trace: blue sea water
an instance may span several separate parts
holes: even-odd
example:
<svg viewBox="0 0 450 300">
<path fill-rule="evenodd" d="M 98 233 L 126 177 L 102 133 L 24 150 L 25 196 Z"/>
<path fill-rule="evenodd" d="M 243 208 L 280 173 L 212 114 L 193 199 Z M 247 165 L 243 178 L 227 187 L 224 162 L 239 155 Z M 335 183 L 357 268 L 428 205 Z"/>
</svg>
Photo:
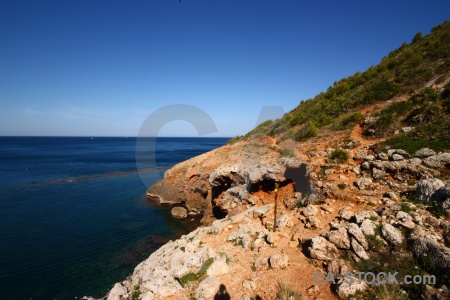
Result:
<svg viewBox="0 0 450 300">
<path fill-rule="evenodd" d="M 156 145 L 156 167 L 144 170 L 150 182 L 143 182 L 137 171 L 135 158 L 136 138 L 86 137 L 0 137 L 0 294 L 3 299 L 73 299 L 88 295 L 96 297 L 103 296 L 115 282 L 121 281 L 130 274 L 136 265 L 168 240 L 177 238 L 199 224 L 190 220 L 178 221 L 170 216 L 170 207 L 148 202 L 145 196 L 145 188 L 158 180 L 165 170 L 175 164 L 223 145 L 229 139 L 223 138 L 158 138 Z"/>
</svg>

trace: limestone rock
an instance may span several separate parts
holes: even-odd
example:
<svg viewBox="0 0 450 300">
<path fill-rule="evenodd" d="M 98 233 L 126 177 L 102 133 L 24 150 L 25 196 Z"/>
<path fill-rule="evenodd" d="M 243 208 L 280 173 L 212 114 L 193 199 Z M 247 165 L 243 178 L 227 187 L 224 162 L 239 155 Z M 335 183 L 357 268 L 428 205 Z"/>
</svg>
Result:
<svg viewBox="0 0 450 300">
<path fill-rule="evenodd" d="M 210 298 L 214 296 L 219 289 L 220 287 L 220 281 L 218 278 L 212 277 L 208 277 L 201 281 L 197 290 L 196 295 L 197 299 L 202 298 Z"/>
<path fill-rule="evenodd" d="M 331 232 L 329 238 L 328 236 L 328 240 L 334 244 L 337 248 L 344 249 L 350 249 L 350 239 L 348 235 L 347 231 L 344 227 L 339 229 Z"/>
<path fill-rule="evenodd" d="M 363 177 L 359 177 L 354 183 L 360 190 L 364 190 L 368 188 L 372 185 L 372 180 L 369 178 Z"/>
<path fill-rule="evenodd" d="M 208 269 L 207 271 L 207 275 L 211 277 L 215 277 L 227 274 L 230 272 L 230 268 L 228 264 L 226 262 L 226 257 L 224 257 L 221 259 L 215 260 Z"/>
<path fill-rule="evenodd" d="M 429 235 L 424 237 L 420 237 L 413 240 L 412 246 L 412 250 L 416 256 L 421 257 L 425 256 L 431 265 L 439 266 L 439 268 L 443 268 L 447 269 L 450 268 L 450 249 L 439 243 L 433 239 Z"/>
<path fill-rule="evenodd" d="M 395 161 L 399 161 L 404 160 L 404 157 L 402 155 L 398 154 L 397 155 L 396 153 L 392 155 L 392 159 Z"/>
<path fill-rule="evenodd" d="M 280 253 L 276 254 L 275 254 L 269 258 L 269 263 L 272 268 L 276 269 L 285 268 L 288 266 L 288 262 L 289 258 L 286 254 Z"/>
<path fill-rule="evenodd" d="M 372 171 L 372 177 L 377 180 L 382 179 L 385 177 L 386 173 L 385 171 L 377 168 L 373 168 Z"/>
<path fill-rule="evenodd" d="M 267 242 L 270 244 L 276 244 L 280 239 L 279 234 L 275 232 L 269 232 L 266 237 Z"/>
<path fill-rule="evenodd" d="M 389 224 L 383 224 L 381 228 L 381 231 L 384 238 L 388 241 L 393 244 L 399 244 L 403 242 L 404 238 L 401 232 L 401 231 Z"/>
<path fill-rule="evenodd" d="M 258 218 L 258 217 L 261 218 L 265 217 L 266 215 L 270 213 L 272 209 L 272 205 L 270 204 L 269 204 L 255 208 L 253 212 L 253 217 Z"/>
<path fill-rule="evenodd" d="M 450 164 L 450 153 L 441 153 L 437 155 L 430 156 L 424 159 L 423 163 L 427 166 L 437 168 L 443 167 L 442 166 Z"/>
<path fill-rule="evenodd" d="M 363 234 L 367 236 L 373 236 L 376 234 L 375 231 L 376 225 L 373 221 L 369 219 L 366 219 L 361 223 L 360 228 Z"/>
<path fill-rule="evenodd" d="M 288 215 L 283 214 L 277 218 L 277 223 L 276 221 L 277 228 L 281 228 L 286 227 L 291 228 L 293 225 L 294 224 L 290 216 Z"/>
<path fill-rule="evenodd" d="M 330 261 L 334 259 L 339 257 L 339 252 L 335 245 L 324 238 L 319 236 L 312 238 L 311 243 L 311 247 L 308 247 L 308 250 L 312 258 L 315 258 L 321 260 Z"/>
<path fill-rule="evenodd" d="M 344 277 L 346 273 L 350 270 L 348 266 L 346 261 L 342 259 L 335 259 L 328 263 L 327 270 L 327 272 L 331 272 L 334 276 L 335 278 L 340 277 Z"/>
<path fill-rule="evenodd" d="M 317 228 L 321 228 L 321 222 L 319 218 L 315 216 L 312 216 L 307 219 L 307 225 L 311 226 L 309 227 Z"/>
<path fill-rule="evenodd" d="M 364 260 L 368 260 L 369 258 L 369 257 L 364 248 L 356 239 L 352 238 L 351 239 L 351 245 L 353 250 L 358 257 Z"/>
<path fill-rule="evenodd" d="M 127 289 L 126 287 L 121 284 L 123 283 L 116 283 L 109 293 L 107 299 L 108 300 L 121 300 L 126 299 L 128 298 Z"/>
<path fill-rule="evenodd" d="M 354 216 L 354 212 L 352 211 L 351 210 L 349 206 L 347 206 L 343 208 L 340 212 L 340 217 L 345 220 L 349 220 Z"/>
<path fill-rule="evenodd" d="M 415 227 L 415 222 L 414 224 L 413 219 L 409 214 L 402 211 L 398 211 L 396 215 L 396 217 L 399 221 L 399 224 L 407 228 L 412 229 Z"/>
<path fill-rule="evenodd" d="M 317 214 L 318 210 L 316 206 L 311 204 L 307 205 L 303 211 L 303 215 L 307 217 L 313 216 Z"/>
<path fill-rule="evenodd" d="M 383 152 L 381 152 L 377 154 L 377 158 L 384 161 L 387 161 L 389 158 L 387 154 Z"/>
<path fill-rule="evenodd" d="M 429 148 L 423 148 L 421 149 L 416 151 L 415 154 L 418 158 L 419 157 L 423 158 L 436 155 L 436 152 L 433 150 Z"/>
<path fill-rule="evenodd" d="M 364 249 L 368 250 L 368 243 L 363 233 L 356 223 L 350 223 L 347 228 L 348 234 L 356 240 Z"/>
<path fill-rule="evenodd" d="M 378 214 L 374 211 L 370 210 L 363 210 L 365 211 L 361 211 L 355 215 L 356 223 L 360 223 L 364 221 L 362 220 L 373 218 L 379 219 L 379 218 Z"/>
<path fill-rule="evenodd" d="M 359 291 L 363 291 L 368 287 L 367 283 L 363 280 L 362 279 L 359 283 L 359 279 L 356 277 L 350 277 L 345 280 L 343 280 L 337 285 L 336 290 L 340 298 L 345 299 L 349 299 L 350 296 L 355 295 L 355 293 Z"/>
<path fill-rule="evenodd" d="M 188 213 L 188 212 L 185 207 L 176 206 L 171 209 L 171 213 L 173 217 L 183 219 L 187 217 Z"/>
<path fill-rule="evenodd" d="M 424 179 L 419 181 L 417 187 L 417 196 L 420 201 L 424 203 L 426 203 L 432 200 L 432 197 L 435 192 L 445 185 L 443 181 L 439 179 L 435 178 L 430 178 L 428 179 Z"/>
</svg>

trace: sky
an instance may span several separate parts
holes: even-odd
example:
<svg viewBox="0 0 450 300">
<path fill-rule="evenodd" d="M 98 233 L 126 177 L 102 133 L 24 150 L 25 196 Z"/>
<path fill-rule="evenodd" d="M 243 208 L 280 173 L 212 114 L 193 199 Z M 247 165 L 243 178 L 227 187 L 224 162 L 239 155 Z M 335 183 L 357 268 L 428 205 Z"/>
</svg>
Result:
<svg viewBox="0 0 450 300">
<path fill-rule="evenodd" d="M 0 136 L 137 136 L 148 130 L 160 136 L 186 136 L 229 137 L 245 134 L 264 118 L 276 118 L 296 107 L 299 103 L 324 91 L 336 81 L 379 63 L 382 58 L 405 42 L 409 42 L 418 31 L 428 35 L 432 27 L 450 19 L 450 0 L 367 1 L 325 0 L 319 1 L 257 0 L 151 0 L 147 1 L 83 0 L 48 1 L 0 0 Z M 151 119 L 158 119 L 159 128 L 144 128 L 155 123 Z"/>
</svg>

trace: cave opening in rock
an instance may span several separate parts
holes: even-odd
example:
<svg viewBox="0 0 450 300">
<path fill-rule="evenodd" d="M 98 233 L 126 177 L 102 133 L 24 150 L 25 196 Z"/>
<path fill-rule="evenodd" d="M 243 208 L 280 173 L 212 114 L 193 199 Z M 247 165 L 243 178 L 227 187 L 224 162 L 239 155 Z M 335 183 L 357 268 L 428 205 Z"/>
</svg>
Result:
<svg viewBox="0 0 450 300">
<path fill-rule="evenodd" d="M 217 206 L 213 206 L 212 211 L 213 214 L 216 219 L 221 219 L 225 218 L 228 214 L 228 211 Z"/>
</svg>

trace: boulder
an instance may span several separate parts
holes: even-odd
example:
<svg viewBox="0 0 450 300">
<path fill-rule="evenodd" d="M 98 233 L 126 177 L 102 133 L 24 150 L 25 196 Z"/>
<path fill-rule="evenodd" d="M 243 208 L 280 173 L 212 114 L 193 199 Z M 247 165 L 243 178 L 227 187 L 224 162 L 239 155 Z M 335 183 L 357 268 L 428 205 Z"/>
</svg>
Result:
<svg viewBox="0 0 450 300">
<path fill-rule="evenodd" d="M 178 206 L 171 208 L 171 213 L 174 218 L 178 218 L 183 219 L 187 217 L 188 216 L 188 212 L 186 208 Z"/>
<path fill-rule="evenodd" d="M 385 177 L 386 173 L 385 171 L 377 168 L 373 168 L 372 171 L 372 177 L 377 180 L 382 179 Z"/>
<path fill-rule="evenodd" d="M 272 268 L 276 269 L 285 268 L 288 266 L 288 262 L 289 258 L 286 254 L 280 253 L 276 253 L 278 254 L 275 254 L 269 258 L 269 263 Z"/>
<path fill-rule="evenodd" d="M 423 158 L 436 155 L 436 152 L 433 150 L 429 148 L 423 148 L 419 150 L 418 150 L 415 152 L 415 156 L 422 158 Z"/>
<path fill-rule="evenodd" d="M 387 154 L 383 152 L 381 152 L 377 154 L 377 158 L 384 161 L 387 161 L 389 158 Z"/>
<path fill-rule="evenodd" d="M 424 159 L 423 163 L 427 166 L 429 167 L 440 168 L 446 165 L 450 164 L 450 153 L 441 153 L 437 155 L 430 156 Z"/>
<path fill-rule="evenodd" d="M 357 224 L 353 223 L 350 223 L 347 228 L 347 229 L 349 236 L 353 237 L 364 249 L 368 250 L 368 243 L 362 231 Z"/>
<path fill-rule="evenodd" d="M 344 249 L 350 249 L 350 239 L 348 235 L 347 231 L 345 228 L 341 228 L 335 231 L 331 231 L 328 240 L 334 244 L 337 248 Z"/>
<path fill-rule="evenodd" d="M 307 224 L 310 224 L 308 225 L 314 228 L 321 228 L 321 222 L 319 218 L 315 216 L 312 216 L 307 219 Z"/>
<path fill-rule="evenodd" d="M 316 206 L 311 204 L 307 205 L 303 211 L 303 215 L 307 217 L 313 216 L 317 214 L 318 210 Z"/>
<path fill-rule="evenodd" d="M 335 259 L 328 263 L 327 268 L 327 272 L 331 272 L 334 276 L 335 278 L 340 277 L 344 277 L 346 273 L 350 270 L 348 266 L 346 261 L 342 259 Z"/>
<path fill-rule="evenodd" d="M 340 256 L 339 251 L 334 244 L 328 241 L 325 238 L 318 236 L 311 239 L 311 245 L 308 249 L 310 256 L 313 258 L 321 260 L 330 261 Z"/>
<path fill-rule="evenodd" d="M 383 224 L 381 228 L 381 231 L 384 238 L 389 242 L 393 244 L 401 244 L 404 240 L 404 238 L 401 232 L 401 231 L 389 224 Z"/>
<path fill-rule="evenodd" d="M 208 277 L 201 281 L 199 285 L 196 293 L 196 297 L 197 299 L 202 298 L 212 298 L 220 288 L 220 281 L 218 278 L 212 277 Z"/>
<path fill-rule="evenodd" d="M 400 161 L 405 159 L 404 158 L 402 155 L 398 154 L 397 155 L 396 153 L 392 155 L 392 160 L 396 161 Z"/>
<path fill-rule="evenodd" d="M 369 178 L 363 177 L 361 177 L 354 182 L 354 183 L 356 187 L 360 190 L 364 190 L 370 187 L 372 184 L 373 183 L 371 179 Z"/>
<path fill-rule="evenodd" d="M 364 248 L 356 239 L 352 238 L 351 239 L 351 245 L 354 252 L 357 256 L 363 260 L 368 260 L 369 258 L 369 257 Z"/>
<path fill-rule="evenodd" d="M 429 236 L 419 237 L 413 240 L 412 246 L 412 250 L 415 255 L 422 258 L 426 257 L 427 262 L 431 265 L 435 266 L 439 269 L 444 269 L 448 272 L 450 265 L 450 249 L 441 244 Z"/>
<path fill-rule="evenodd" d="M 363 234 L 367 236 L 373 236 L 377 233 L 375 233 L 376 225 L 373 221 L 369 219 L 366 219 L 361 223 L 360 228 Z"/>
<path fill-rule="evenodd" d="M 339 283 L 338 284 L 336 288 L 337 293 L 341 299 L 348 299 L 359 291 L 363 291 L 368 288 L 368 287 L 367 283 L 363 280 L 359 281 L 358 277 L 350 276 L 344 279 Z"/>
<path fill-rule="evenodd" d="M 398 220 L 400 225 L 409 229 L 413 229 L 415 227 L 415 223 L 413 222 L 413 218 L 407 213 L 402 211 L 398 211 L 396 215 L 396 219 Z"/>
<path fill-rule="evenodd" d="M 356 223 L 358 223 L 358 224 L 362 222 L 366 219 L 374 218 L 379 219 L 379 217 L 377 213 L 375 211 L 371 210 L 363 210 L 365 211 L 361 211 L 355 215 Z"/>
<path fill-rule="evenodd" d="M 439 179 L 435 178 L 430 178 L 428 179 L 424 179 L 419 181 L 417 187 L 417 196 L 420 201 L 424 203 L 426 203 L 432 201 L 432 197 L 434 193 L 445 185 L 443 181 Z"/>
</svg>

